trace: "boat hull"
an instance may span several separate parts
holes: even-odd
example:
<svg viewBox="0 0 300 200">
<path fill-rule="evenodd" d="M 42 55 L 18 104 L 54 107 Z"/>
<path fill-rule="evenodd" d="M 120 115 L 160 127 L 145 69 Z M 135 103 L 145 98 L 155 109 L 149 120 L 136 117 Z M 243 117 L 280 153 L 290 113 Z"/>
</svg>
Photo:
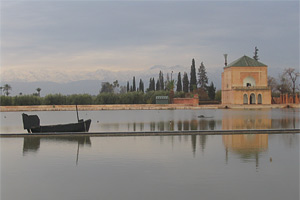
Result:
<svg viewBox="0 0 300 200">
<path fill-rule="evenodd" d="M 56 132 L 54 133 L 61 132 L 88 132 L 90 127 L 91 121 L 91 119 L 76 123 L 64 124 L 53 125 L 41 126 L 34 128 L 32 128 L 30 129 L 32 133 L 51 133 Z"/>
</svg>

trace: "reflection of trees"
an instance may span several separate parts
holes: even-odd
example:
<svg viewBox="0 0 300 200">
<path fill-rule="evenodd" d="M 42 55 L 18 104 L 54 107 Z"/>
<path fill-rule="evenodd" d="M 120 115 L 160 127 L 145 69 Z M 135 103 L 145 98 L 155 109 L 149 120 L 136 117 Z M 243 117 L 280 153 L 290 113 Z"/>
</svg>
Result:
<svg viewBox="0 0 300 200">
<path fill-rule="evenodd" d="M 206 145 L 207 139 L 207 135 L 199 135 L 199 145 L 201 149 L 202 152 L 204 152 Z M 197 139 L 198 135 L 191 135 L 191 139 L 192 149 L 193 154 L 195 157 L 197 146 Z"/>
<path fill-rule="evenodd" d="M 299 118 L 296 117 L 296 116 L 292 118 L 273 119 L 272 120 L 272 128 L 276 128 L 291 129 L 299 128 Z"/>
<path fill-rule="evenodd" d="M 208 121 L 206 120 L 199 120 L 199 129 L 202 130 L 208 130 Z"/>
<path fill-rule="evenodd" d="M 280 112 L 280 118 L 272 118 L 272 128 L 276 128 L 291 129 L 299 128 L 299 109 L 296 109 L 290 108 L 288 109 L 281 109 Z"/>
<path fill-rule="evenodd" d="M 178 121 L 177 124 L 177 128 L 180 132 L 182 129 L 182 121 Z"/>
<path fill-rule="evenodd" d="M 189 121 L 184 121 L 183 124 L 183 130 L 189 130 Z"/>
<path fill-rule="evenodd" d="M 144 123 L 140 123 L 140 131 L 143 131 L 144 129 Z"/>
<path fill-rule="evenodd" d="M 209 123 L 209 126 L 210 130 L 214 130 L 216 125 L 216 124 L 215 120 L 211 120 L 207 123 Z"/>
<path fill-rule="evenodd" d="M 190 125 L 191 125 L 190 129 L 191 127 L 191 130 L 198 130 L 198 125 L 197 120 L 191 120 Z"/>
<path fill-rule="evenodd" d="M 284 145 L 287 147 L 291 148 L 295 146 L 298 147 L 299 145 L 299 135 L 297 134 L 286 134 L 288 135 L 283 134 L 279 136 L 281 137 L 280 141 L 283 141 Z"/>
<path fill-rule="evenodd" d="M 202 151 L 203 153 L 206 145 L 207 139 L 207 135 L 200 135 L 200 147 Z"/>
<path fill-rule="evenodd" d="M 155 126 L 156 126 L 155 122 L 150 122 L 150 131 L 155 131 Z"/>
<path fill-rule="evenodd" d="M 174 121 L 170 121 L 169 124 L 169 129 L 170 131 L 174 131 Z"/>
<path fill-rule="evenodd" d="M 136 131 L 136 123 L 134 121 L 133 126 L 133 131 Z"/>
<path fill-rule="evenodd" d="M 212 120 L 203 119 L 197 120 L 199 119 L 193 119 L 189 120 L 183 120 L 185 121 L 180 120 L 176 121 L 172 120 L 168 121 L 156 121 L 158 122 L 153 121 L 146 123 L 148 122 L 135 122 L 127 123 L 126 126 L 127 131 L 143 131 L 147 130 L 152 132 L 159 131 L 179 131 L 200 130 L 215 130 L 218 125 L 220 128 L 221 120 L 215 121 L 217 120 L 211 119 Z M 102 124 L 101 127 L 105 130 L 107 130 L 118 131 L 122 125 L 123 124 L 112 123 L 108 123 L 110 124 Z"/>
<path fill-rule="evenodd" d="M 165 128 L 164 123 L 163 121 L 162 121 L 158 123 L 158 130 L 160 131 L 164 131 Z"/>
<path fill-rule="evenodd" d="M 192 150 L 194 156 L 195 156 L 196 150 L 196 141 L 197 135 L 191 135 Z"/>
</svg>

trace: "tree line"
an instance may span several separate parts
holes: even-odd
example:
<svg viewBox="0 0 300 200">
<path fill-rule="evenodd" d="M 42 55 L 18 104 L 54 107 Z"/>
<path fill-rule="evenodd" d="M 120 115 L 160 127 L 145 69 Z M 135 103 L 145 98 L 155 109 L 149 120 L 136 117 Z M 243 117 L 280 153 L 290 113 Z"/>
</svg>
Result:
<svg viewBox="0 0 300 200">
<path fill-rule="evenodd" d="M 12 89 L 10 85 L 6 84 L 0 87 L 1 94 L 0 105 L 4 106 L 7 105 L 70 105 L 107 104 L 154 104 L 156 96 L 169 96 L 171 92 L 175 94 L 171 97 L 189 97 L 193 94 L 198 94 L 199 100 L 214 100 L 221 101 L 221 90 L 216 91 L 213 81 L 208 85 L 208 80 L 206 69 L 202 61 L 196 71 L 195 59 L 192 59 L 192 64 L 190 69 L 190 73 L 184 72 L 182 77 L 181 71 L 177 75 L 177 81 L 173 77 L 173 70 L 170 77 L 168 72 L 165 79 L 162 71 L 159 72 L 157 80 L 153 77 L 150 78 L 148 87 L 146 89 L 142 79 L 139 80 L 137 85 L 135 76 L 133 76 L 132 81 L 127 81 L 127 86 L 120 86 L 120 85 L 117 79 L 113 83 L 105 82 L 101 83 L 101 88 L 98 95 L 80 94 L 67 95 L 57 94 L 50 94 L 40 98 L 41 87 L 36 89 L 37 92 L 30 95 L 24 95 L 21 93 L 14 97 L 9 96 L 10 92 Z M 299 90 L 299 84 L 297 81 L 300 74 L 293 68 L 289 68 L 280 73 L 278 79 L 268 76 L 268 85 L 271 89 L 273 97 L 288 93 L 294 96 Z M 256 46 L 253 58 L 258 61 L 257 47 Z"/>
<path fill-rule="evenodd" d="M 0 95 L 0 106 L 12 106 L 35 105 L 91 105 L 114 104 L 155 104 L 156 96 L 168 96 L 170 92 L 166 91 L 151 91 L 146 93 L 135 91 L 136 92 L 121 93 L 123 94 L 117 93 L 101 93 L 97 95 L 83 94 L 64 95 L 62 94 L 49 94 L 44 97 L 40 97 L 35 95 L 26 95 L 10 96 Z M 176 93 L 175 98 L 180 98 L 184 97 L 184 92 L 178 93 Z"/>
<path fill-rule="evenodd" d="M 268 79 L 268 85 L 270 88 L 272 93 L 272 97 L 277 97 L 281 95 L 279 94 L 289 94 L 295 97 L 296 93 L 299 93 L 299 84 L 298 79 L 300 75 L 300 73 L 295 70 L 297 69 L 291 68 L 285 68 L 283 72 L 279 74 L 277 79 L 273 77 L 269 76 Z"/>
<path fill-rule="evenodd" d="M 150 78 L 148 88 L 146 88 L 142 79 L 139 79 L 139 84 L 137 85 L 135 76 L 133 76 L 132 81 L 127 81 L 127 85 L 119 87 L 118 81 L 117 80 L 112 83 L 106 82 L 102 83 L 102 87 L 101 88 L 100 93 L 120 93 L 120 94 L 132 92 L 137 92 L 147 93 L 153 91 L 173 91 L 176 93 L 183 93 L 188 96 L 192 93 L 198 93 L 199 99 L 208 100 L 215 100 L 216 92 L 216 88 L 212 82 L 208 86 L 208 79 L 206 69 L 202 61 L 196 73 L 196 68 L 195 61 L 193 58 L 190 73 L 184 72 L 182 78 L 181 72 L 178 73 L 177 80 L 173 79 L 173 72 L 171 72 L 171 79 L 169 73 L 166 74 L 166 80 L 162 71 L 159 72 L 157 80 L 153 77 Z M 176 85 L 176 90 L 174 90 Z"/>
</svg>

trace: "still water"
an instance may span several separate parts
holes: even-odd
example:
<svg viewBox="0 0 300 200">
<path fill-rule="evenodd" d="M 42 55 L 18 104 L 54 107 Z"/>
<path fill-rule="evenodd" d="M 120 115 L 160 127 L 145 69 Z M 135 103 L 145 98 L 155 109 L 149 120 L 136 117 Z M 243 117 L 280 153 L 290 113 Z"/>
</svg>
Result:
<svg viewBox="0 0 300 200">
<path fill-rule="evenodd" d="M 235 109 L 205 109 L 201 110 L 137 110 L 133 111 L 128 110 L 108 111 L 80 111 L 79 116 L 83 119 L 92 119 L 91 127 L 89 132 L 123 132 L 146 131 L 160 131 L 201 130 L 220 130 L 243 129 L 265 129 L 300 128 L 299 119 L 300 109 L 265 109 L 247 110 L 243 109 L 239 110 Z M 43 111 L 39 112 L 26 112 L 27 114 L 38 115 L 42 125 L 77 122 L 77 116 L 75 111 L 56 111 L 48 112 Z M 27 133 L 23 128 L 21 112 L 1 112 L 1 124 L 0 133 Z"/>
<path fill-rule="evenodd" d="M 51 200 L 55 199 L 72 200 L 94 199 L 107 200 L 180 200 L 185 199 L 192 200 L 196 199 L 213 200 L 250 200 L 257 199 L 270 200 L 299 200 L 299 134 L 252 134 L 248 135 L 199 135 L 165 136 L 87 137 L 76 136 L 20 137 L 11 138 L 5 137 L 0 138 L 1 142 L 1 200 Z M 92 119 L 91 132 L 112 132 L 117 131 L 132 132 L 136 131 L 197 130 L 260 129 L 299 128 L 299 109 L 264 109 L 260 110 L 180 110 L 120 111 L 80 111 L 80 118 Z M 1 133 L 25 133 L 22 123 L 21 112 L 1 112 Z M 56 111 L 58 112 L 26 112 L 30 114 L 37 114 L 40 118 L 42 124 L 52 124 L 76 122 L 77 118 L 76 112 Z"/>
<path fill-rule="evenodd" d="M 164 200 L 200 199 L 209 200 L 250 200 L 257 199 L 270 200 L 299 200 L 299 134 L 260 134 L 258 135 L 206 135 L 164 136 L 90 137 L 33 137 L 1 138 L 1 200 L 51 200 L 55 199 L 72 200 L 92 199 L 109 200 L 151 200 L 155 199 Z"/>
</svg>

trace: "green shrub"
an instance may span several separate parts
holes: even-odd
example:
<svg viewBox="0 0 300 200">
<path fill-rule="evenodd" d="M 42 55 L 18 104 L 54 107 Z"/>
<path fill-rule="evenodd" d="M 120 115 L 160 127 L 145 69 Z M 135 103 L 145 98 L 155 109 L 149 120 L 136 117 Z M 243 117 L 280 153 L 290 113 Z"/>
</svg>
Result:
<svg viewBox="0 0 300 200">
<path fill-rule="evenodd" d="M 88 94 L 72 94 L 74 95 L 70 95 L 66 97 L 66 104 L 69 105 L 89 105 L 94 104 L 94 101 L 92 96 Z"/>
<path fill-rule="evenodd" d="M 43 100 L 42 98 L 34 95 L 23 95 L 19 96 L 15 96 L 13 99 L 13 104 L 17 106 L 28 105 L 41 105 Z"/>
<path fill-rule="evenodd" d="M 9 96 L 7 96 L 1 95 L 0 101 L 0 105 L 3 106 L 12 106 L 13 104 L 13 97 Z"/>
<path fill-rule="evenodd" d="M 118 104 L 120 102 L 119 95 L 112 93 L 102 93 L 98 95 L 97 96 L 95 100 L 95 104 Z"/>
<path fill-rule="evenodd" d="M 66 96 L 65 96 L 61 94 L 48 94 L 50 95 L 46 95 L 44 99 L 44 104 L 47 105 L 66 105 L 66 101 L 67 103 L 66 98 L 67 100 Z"/>
</svg>

